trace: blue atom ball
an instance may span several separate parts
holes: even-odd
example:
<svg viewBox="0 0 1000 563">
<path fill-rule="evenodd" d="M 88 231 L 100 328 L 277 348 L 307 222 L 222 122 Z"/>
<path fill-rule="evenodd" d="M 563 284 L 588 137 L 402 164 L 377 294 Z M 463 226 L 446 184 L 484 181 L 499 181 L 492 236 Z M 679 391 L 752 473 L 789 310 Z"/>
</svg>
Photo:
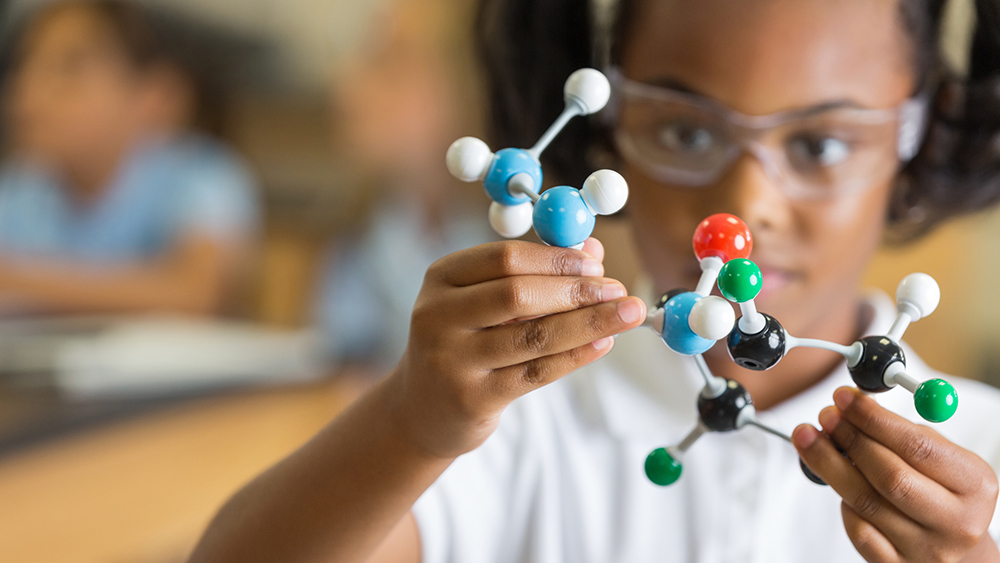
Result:
<svg viewBox="0 0 1000 563">
<path fill-rule="evenodd" d="M 507 148 L 498 151 L 483 181 L 484 187 L 488 195 L 493 201 L 506 206 L 515 206 L 529 201 L 528 197 L 521 195 L 513 196 L 508 190 L 508 182 L 515 174 L 526 173 L 532 177 L 535 183 L 536 194 L 542 185 L 542 172 L 540 164 L 533 156 L 523 149 Z"/>
<path fill-rule="evenodd" d="M 533 223 L 535 231 L 542 241 L 552 246 L 571 247 L 584 242 L 593 231 L 596 221 L 595 217 L 587 207 L 579 190 L 568 186 L 558 186 L 546 190 L 535 204 L 533 211 Z"/>
<path fill-rule="evenodd" d="M 694 355 L 704 353 L 716 343 L 699 336 L 692 331 L 689 325 L 689 316 L 694 305 L 703 297 L 693 291 L 677 295 L 668 301 L 664 308 L 664 325 L 661 337 L 672 350 L 685 355 Z"/>
</svg>

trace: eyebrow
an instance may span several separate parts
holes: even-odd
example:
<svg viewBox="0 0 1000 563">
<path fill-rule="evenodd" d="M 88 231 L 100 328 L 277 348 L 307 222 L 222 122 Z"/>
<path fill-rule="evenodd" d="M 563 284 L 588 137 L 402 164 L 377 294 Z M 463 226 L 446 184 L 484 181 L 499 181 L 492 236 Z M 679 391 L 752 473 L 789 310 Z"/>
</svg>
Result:
<svg viewBox="0 0 1000 563">
<path fill-rule="evenodd" d="M 653 80 L 640 82 L 646 85 L 664 88 L 703 98 L 707 102 L 728 109 L 728 107 L 712 96 L 708 95 L 701 91 L 680 80 L 669 77 L 664 77 Z M 778 113 L 787 113 L 800 116 L 807 116 L 835 109 L 870 109 L 850 99 L 845 98 L 828 101 L 815 105 L 785 110 Z"/>
</svg>

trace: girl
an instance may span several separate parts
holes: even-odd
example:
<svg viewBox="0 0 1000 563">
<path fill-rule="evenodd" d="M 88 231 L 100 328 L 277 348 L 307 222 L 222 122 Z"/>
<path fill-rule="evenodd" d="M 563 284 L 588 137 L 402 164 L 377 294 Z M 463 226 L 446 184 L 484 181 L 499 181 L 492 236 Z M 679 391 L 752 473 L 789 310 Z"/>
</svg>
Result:
<svg viewBox="0 0 1000 563">
<path fill-rule="evenodd" d="M 640 466 L 650 448 L 680 439 L 692 424 L 697 376 L 647 330 L 611 338 L 640 325 L 647 309 L 618 282 L 603 278 L 601 244 L 591 239 L 581 252 L 510 241 L 451 254 L 430 268 L 412 318 L 409 347 L 394 372 L 303 448 L 247 486 L 224 507 L 193 556 L 195 561 L 281 560 L 286 561 L 1000 561 L 996 472 L 1000 464 L 1000 428 L 993 422 L 1000 393 L 973 382 L 956 381 L 962 411 L 937 431 L 920 425 L 905 391 L 870 398 L 842 385 L 847 368 L 831 354 L 798 352 L 765 374 L 743 371 L 718 352 L 706 358 L 714 371 L 747 387 L 767 423 L 787 429 L 818 414 L 822 432 L 805 423 L 793 432 L 794 448 L 751 430 L 707 437 L 690 450 L 681 480 L 665 490 L 647 483 Z M 845 343 L 888 327 L 893 303 L 858 291 L 860 276 L 886 229 L 913 236 L 958 213 L 996 200 L 1000 5 L 980 0 L 970 74 L 964 82 L 941 71 L 937 38 L 944 3 L 931 0 L 699 0 L 618 0 L 614 25 L 602 27 L 584 0 L 494 0 L 483 3 L 479 30 L 493 94 L 499 146 L 529 144 L 561 108 L 561 82 L 574 68 L 597 64 L 606 45 L 618 100 L 608 127 L 596 122 L 565 133 L 549 164 L 560 179 L 576 184 L 609 152 L 630 181 L 629 217 L 645 268 L 657 291 L 694 285 L 698 273 L 689 240 L 697 222 L 715 211 L 742 216 L 756 236 L 754 253 L 769 288 L 757 302 L 791 332 Z M 798 473 L 797 455 L 831 487 L 813 486 Z M 909 366 L 924 380 L 933 373 L 910 353 Z M 918 151 L 912 137 L 915 130 L 928 132 Z"/>
</svg>

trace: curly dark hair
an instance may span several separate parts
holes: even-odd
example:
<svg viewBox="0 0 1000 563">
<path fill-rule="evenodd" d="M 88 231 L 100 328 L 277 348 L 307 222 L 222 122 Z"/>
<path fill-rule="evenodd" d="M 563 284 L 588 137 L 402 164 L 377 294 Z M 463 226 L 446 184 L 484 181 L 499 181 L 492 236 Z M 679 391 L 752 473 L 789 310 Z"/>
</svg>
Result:
<svg viewBox="0 0 1000 563">
<path fill-rule="evenodd" d="M 985 209 L 1000 200 L 1000 0 L 975 0 L 977 21 L 972 40 L 968 76 L 962 77 L 947 68 L 940 51 L 941 27 L 947 0 L 900 0 L 900 21 L 914 40 L 914 66 L 921 84 L 930 90 L 931 105 L 926 134 L 919 153 L 901 170 L 889 209 L 889 241 L 904 242 L 919 238 L 949 218 Z M 578 67 L 598 66 L 594 14 L 589 0 L 481 0 L 477 21 L 477 48 L 484 66 L 491 113 L 488 121 L 493 141 L 500 146 L 527 146 L 539 136 L 563 107 L 561 84 Z M 599 159 L 615 154 L 608 131 L 597 119 L 575 120 L 545 154 L 545 166 L 559 180 L 579 186 L 592 168 L 616 164 Z M 637 0 L 619 0 L 615 18 L 610 23 L 609 51 L 612 65 L 619 62 L 622 38 L 627 36 Z"/>
</svg>

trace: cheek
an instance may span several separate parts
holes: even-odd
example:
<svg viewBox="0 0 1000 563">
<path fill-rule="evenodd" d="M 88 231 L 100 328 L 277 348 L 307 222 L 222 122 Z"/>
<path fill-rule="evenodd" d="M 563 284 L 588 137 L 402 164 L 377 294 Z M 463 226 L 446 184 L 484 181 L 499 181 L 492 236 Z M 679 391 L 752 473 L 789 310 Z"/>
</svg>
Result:
<svg viewBox="0 0 1000 563">
<path fill-rule="evenodd" d="M 76 146 L 101 143 L 106 139 L 118 137 L 134 123 L 133 111 L 137 110 L 137 99 L 128 86 L 102 76 L 88 76 L 45 92 L 39 96 L 39 103 L 34 106 L 27 124 L 36 135 L 53 138 L 53 142 Z"/>
<path fill-rule="evenodd" d="M 640 174 L 633 173 L 626 164 L 624 171 L 630 187 L 630 198 L 627 209 L 637 247 L 645 270 L 654 278 L 658 292 L 680 287 L 693 287 L 700 270 L 692 246 L 692 236 L 699 222 L 706 216 L 701 211 L 704 207 L 705 191 L 669 188 L 646 179 Z"/>
<path fill-rule="evenodd" d="M 893 186 L 892 182 L 887 182 L 854 197 L 814 206 L 803 205 L 800 212 L 803 235 L 802 244 L 808 258 L 806 276 L 810 284 L 827 286 L 842 285 L 853 289 L 860 279 L 871 256 L 879 246 L 885 225 L 889 197 Z"/>
</svg>

